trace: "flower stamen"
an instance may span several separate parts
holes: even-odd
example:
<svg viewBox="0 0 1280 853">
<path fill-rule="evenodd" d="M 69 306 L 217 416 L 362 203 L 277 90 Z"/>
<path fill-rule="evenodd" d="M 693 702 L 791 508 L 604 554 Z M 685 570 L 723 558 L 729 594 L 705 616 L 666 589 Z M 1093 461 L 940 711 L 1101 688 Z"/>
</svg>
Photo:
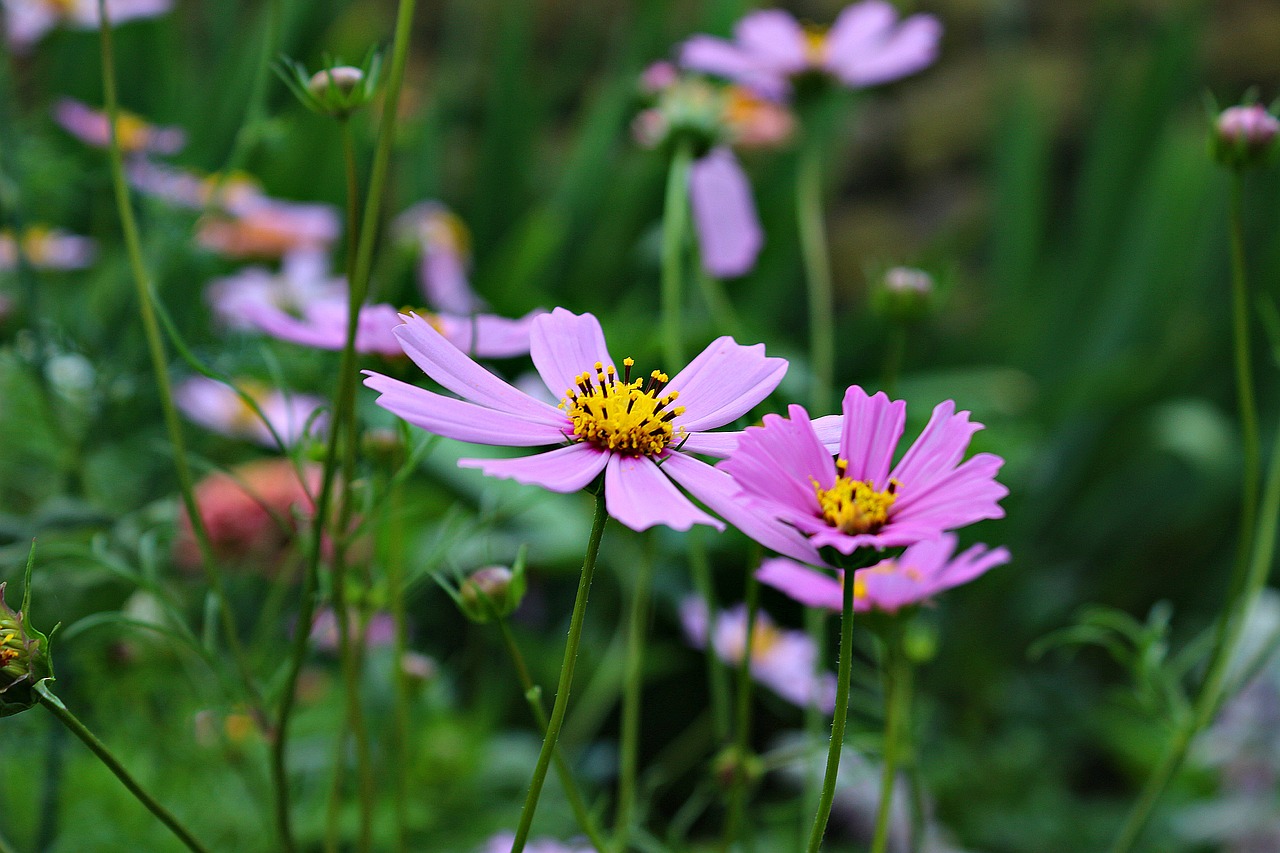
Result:
<svg viewBox="0 0 1280 853">
<path fill-rule="evenodd" d="M 838 477 L 831 488 L 825 490 L 814 480 L 814 488 L 823 519 L 844 533 L 853 535 L 878 532 L 888 520 L 889 511 L 896 500 L 897 482 L 891 480 L 886 489 L 878 491 L 870 481 L 854 480 L 845 475 L 848 465 L 847 460 L 837 460 Z"/>
<path fill-rule="evenodd" d="M 684 438 L 684 429 L 672 427 L 672 420 L 684 412 L 684 407 L 671 405 L 679 396 L 679 391 L 663 392 L 670 377 L 656 369 L 646 378 L 630 379 L 634 360 L 627 357 L 621 379 L 615 366 L 596 363 L 593 370 L 583 372 L 574 378 L 575 387 L 567 389 L 560 405 L 573 423 L 572 440 L 590 442 L 599 448 L 630 456 L 659 456 L 673 440 Z"/>
</svg>

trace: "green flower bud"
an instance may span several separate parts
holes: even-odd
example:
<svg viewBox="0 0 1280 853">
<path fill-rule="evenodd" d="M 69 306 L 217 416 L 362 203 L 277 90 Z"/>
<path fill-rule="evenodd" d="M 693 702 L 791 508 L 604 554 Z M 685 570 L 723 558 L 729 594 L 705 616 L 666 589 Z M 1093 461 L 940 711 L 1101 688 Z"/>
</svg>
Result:
<svg viewBox="0 0 1280 853">
<path fill-rule="evenodd" d="M 326 67 L 311 74 L 302 64 L 284 58 L 277 66 L 277 72 L 302 103 L 314 112 L 343 120 L 372 100 L 379 85 L 380 57 L 372 52 L 362 67 L 339 64 L 326 60 Z"/>
<path fill-rule="evenodd" d="M 49 642 L 47 637 L 27 624 L 25 611 L 28 602 L 24 600 L 23 611 L 15 612 L 4 600 L 5 584 L 0 582 L 0 717 L 9 716 L 29 709 L 39 702 L 35 689 L 36 683 L 53 678 L 52 663 L 49 654 Z"/>
<path fill-rule="evenodd" d="M 488 623 L 493 617 L 504 618 L 517 609 L 527 588 L 521 560 L 514 570 L 499 566 L 486 567 L 476 571 L 461 584 L 458 596 L 459 604 L 470 619 L 478 623 Z"/>
<path fill-rule="evenodd" d="M 1228 107 L 1216 117 L 1210 140 L 1210 151 L 1217 161 L 1228 168 L 1239 171 L 1265 165 L 1274 157 L 1277 149 L 1276 141 L 1280 133 L 1280 121 L 1259 103 Z"/>
<path fill-rule="evenodd" d="M 933 277 L 923 270 L 906 267 L 895 267 L 886 271 L 875 287 L 872 297 L 873 307 L 883 316 L 895 322 L 912 323 L 922 319 L 933 307 L 936 289 Z"/>
</svg>

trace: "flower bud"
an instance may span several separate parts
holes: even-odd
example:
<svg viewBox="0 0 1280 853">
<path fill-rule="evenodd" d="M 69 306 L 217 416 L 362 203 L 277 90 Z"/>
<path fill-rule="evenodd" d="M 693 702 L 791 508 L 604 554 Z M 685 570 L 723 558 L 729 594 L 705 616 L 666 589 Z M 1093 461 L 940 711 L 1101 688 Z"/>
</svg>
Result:
<svg viewBox="0 0 1280 853">
<path fill-rule="evenodd" d="M 338 66 L 333 68 L 323 69 L 313 74 L 308 83 L 308 91 L 318 99 L 326 97 L 332 89 L 342 96 L 348 96 L 364 81 L 364 75 L 361 69 L 351 66 Z"/>
<path fill-rule="evenodd" d="M 487 567 L 476 571 L 462 583 L 459 592 L 459 602 L 465 614 L 475 622 L 486 623 L 495 617 L 504 618 L 512 613 L 520 604 L 525 591 L 525 581 L 521 563 L 517 563 L 516 571 L 500 566 Z"/>
<path fill-rule="evenodd" d="M 27 624 L 24 611 L 16 612 L 5 603 L 4 596 L 6 584 L 0 582 L 0 717 L 16 714 L 33 707 L 39 701 L 34 686 L 39 682 L 53 677 L 47 637 Z"/>
<path fill-rule="evenodd" d="M 363 67 L 335 64 L 310 74 L 304 66 L 291 60 L 283 60 L 276 69 L 284 81 L 305 106 L 317 113 L 344 120 L 372 99 L 377 89 L 380 66 L 380 58 L 372 53 Z"/>
<path fill-rule="evenodd" d="M 927 314 L 933 304 L 936 289 L 933 277 L 923 270 L 906 267 L 895 267 L 888 270 L 876 286 L 872 298 L 873 307 L 885 317 L 896 322 L 909 323 L 917 321 Z"/>
<path fill-rule="evenodd" d="M 764 776 L 764 764 L 758 756 L 751 752 L 740 752 L 737 746 L 729 746 L 722 750 L 713 760 L 712 771 L 715 779 L 726 791 L 741 783 L 751 787 Z"/>
<path fill-rule="evenodd" d="M 1275 141 L 1280 132 L 1280 121 L 1260 104 L 1248 104 L 1229 107 L 1221 112 L 1216 119 L 1210 143 L 1211 153 L 1223 165 L 1236 170 L 1241 170 L 1265 165 L 1276 151 Z"/>
</svg>

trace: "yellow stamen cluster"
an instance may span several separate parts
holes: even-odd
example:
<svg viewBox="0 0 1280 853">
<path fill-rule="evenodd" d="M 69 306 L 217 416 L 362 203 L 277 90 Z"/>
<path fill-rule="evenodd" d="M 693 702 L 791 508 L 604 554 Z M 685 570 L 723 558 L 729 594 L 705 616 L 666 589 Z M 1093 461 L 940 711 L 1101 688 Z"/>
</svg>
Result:
<svg viewBox="0 0 1280 853">
<path fill-rule="evenodd" d="M 831 488 L 824 489 L 814 482 L 817 499 L 824 519 L 844 533 L 852 535 L 877 532 L 887 522 L 890 509 L 896 500 L 897 481 L 891 481 L 886 490 L 876 490 L 871 482 L 851 479 L 845 475 L 848 464 L 846 460 L 837 460 L 839 475 Z"/>
<path fill-rule="evenodd" d="M 643 379 L 630 380 L 633 359 L 623 360 L 624 374 L 619 378 L 615 367 L 597 362 L 592 371 L 582 373 L 575 378 L 575 387 L 567 389 L 560 405 L 573 423 L 573 440 L 590 442 L 601 449 L 629 456 L 657 456 L 684 431 L 673 428 L 671 421 L 684 412 L 684 407 L 669 405 L 678 398 L 678 391 L 662 394 L 669 377 L 658 370 L 651 372 L 647 385 Z"/>
<path fill-rule="evenodd" d="M 827 28 L 814 25 L 804 25 L 804 44 L 806 61 L 812 66 L 820 66 L 825 62 L 827 50 Z"/>
<path fill-rule="evenodd" d="M 116 134 L 120 147 L 126 151 L 137 151 L 146 146 L 151 134 L 151 127 L 139 117 L 131 113 L 121 112 L 116 123 Z"/>
<path fill-rule="evenodd" d="M 21 638 L 15 631 L 9 630 L 0 635 L 0 668 L 3 668 L 19 657 L 19 651 L 17 647 L 21 644 Z"/>
</svg>

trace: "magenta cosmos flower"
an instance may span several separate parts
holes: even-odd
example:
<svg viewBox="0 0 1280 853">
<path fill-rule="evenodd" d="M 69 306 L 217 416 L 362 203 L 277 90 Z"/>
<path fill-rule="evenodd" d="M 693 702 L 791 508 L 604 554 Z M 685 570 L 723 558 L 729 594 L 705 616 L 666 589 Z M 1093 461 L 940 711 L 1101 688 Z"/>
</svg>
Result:
<svg viewBox="0 0 1280 853">
<path fill-rule="evenodd" d="M 769 519 L 757 519 L 735 496 L 737 488 L 729 476 L 689 454 L 698 453 L 721 457 L 732 451 L 740 434 L 706 432 L 736 420 L 761 401 L 778 385 L 788 367 L 785 359 L 765 357 L 763 345 L 741 346 L 728 337 L 719 337 L 673 378 L 657 370 L 639 374 L 630 358 L 616 363 L 608 352 L 599 322 L 591 314 L 577 315 L 559 308 L 533 319 L 530 351 L 535 368 L 559 406 L 549 404 L 514 388 L 462 354 L 423 318 L 408 314 L 395 332 L 406 354 L 433 379 L 464 400 L 448 397 L 369 371 L 364 383 L 380 393 L 379 405 L 427 431 L 462 441 L 502 446 L 548 448 L 533 455 L 507 459 L 464 459 L 458 464 L 483 470 L 487 474 L 566 493 L 583 489 L 602 475 L 607 510 L 622 523 L 638 531 L 660 524 L 682 531 L 695 524 L 724 527 L 683 495 L 678 485 L 736 526 L 758 528 L 753 535 L 769 547 L 804 560 L 817 554 L 795 531 Z M 811 427 L 827 435 L 840 429 L 833 417 Z"/>
<path fill-rule="evenodd" d="M 0 0 L 4 13 L 4 28 L 10 47 L 22 53 L 52 29 L 61 25 L 77 29 L 96 29 L 100 24 L 98 0 Z M 107 17 L 113 24 L 140 18 L 157 16 L 168 12 L 172 4 L 171 0 L 106 0 Z"/>
<path fill-rule="evenodd" d="M 135 114 L 121 111 L 116 124 L 116 133 L 121 150 L 126 154 L 154 153 L 171 154 L 178 152 L 185 145 L 186 135 L 182 128 L 151 125 Z M 109 118 L 105 111 L 95 109 L 79 101 L 64 97 L 56 103 L 53 110 L 54 118 L 63 128 L 86 144 L 99 148 L 108 148 L 111 143 Z"/>
<path fill-rule="evenodd" d="M 935 61 L 942 30 L 937 19 L 929 15 L 912 15 L 900 21 L 893 5 L 885 0 L 866 0 L 844 8 L 829 29 L 803 26 L 790 14 L 781 10 L 766 10 L 749 13 L 735 26 L 733 42 L 700 34 L 683 43 L 679 61 L 685 68 L 723 76 L 751 87 L 769 97 L 782 98 L 790 92 L 790 78 L 810 72 L 826 73 L 849 87 L 861 88 L 891 81 L 923 69 Z"/>
<path fill-rule="evenodd" d="M 958 539 L 952 534 L 944 534 L 936 538 L 919 542 L 909 547 L 898 557 L 856 572 L 854 578 L 854 608 L 858 611 L 877 611 L 893 613 L 904 607 L 924 602 L 941 592 L 972 580 L 994 567 L 1009 562 L 1010 556 L 1005 548 L 988 549 L 985 545 L 976 545 L 953 557 Z M 843 571 L 837 570 L 835 577 L 787 558 L 772 558 L 763 563 L 756 576 L 758 580 L 781 591 L 802 604 L 839 612 L 842 608 Z"/>
<path fill-rule="evenodd" d="M 956 412 L 952 400 L 939 404 L 921 435 L 894 466 L 893 458 L 903 432 L 906 402 L 892 401 L 882 392 L 870 398 L 859 386 L 851 386 L 843 397 L 843 430 L 839 443 L 839 458 L 835 461 L 814 431 L 802 406 L 789 407 L 790 419 L 767 414 L 762 427 L 747 428 L 732 455 L 718 465 L 740 484 L 742 497 L 756 512 L 779 520 L 804 533 L 815 548 L 830 546 L 846 556 L 861 548 L 881 549 L 908 546 L 981 519 L 1003 517 L 998 502 L 1008 491 L 994 479 L 1004 460 L 986 452 L 961 462 L 972 436 L 982 425 L 969 421 L 969 412 Z"/>
<path fill-rule="evenodd" d="M 764 611 L 758 611 L 751 635 L 748 667 L 753 678 L 793 704 L 802 707 L 812 705 L 829 714 L 835 705 L 836 679 L 834 672 L 816 673 L 818 649 L 806 632 L 780 629 Z M 710 645 L 717 657 L 728 664 L 737 665 L 742 661 L 747 634 L 747 607 L 741 604 L 718 614 Z M 698 597 L 688 597 L 680 604 L 680 616 L 686 636 L 697 649 L 707 648 L 708 623 L 706 603 Z"/>
<path fill-rule="evenodd" d="M 96 243 L 90 238 L 72 234 L 63 230 L 41 225 L 33 225 L 25 229 L 20 240 L 16 239 L 12 231 L 0 230 L 0 271 L 12 270 L 17 267 L 19 246 L 26 261 L 36 269 L 60 270 L 64 271 L 82 269 L 90 265 L 96 256 Z"/>
</svg>

